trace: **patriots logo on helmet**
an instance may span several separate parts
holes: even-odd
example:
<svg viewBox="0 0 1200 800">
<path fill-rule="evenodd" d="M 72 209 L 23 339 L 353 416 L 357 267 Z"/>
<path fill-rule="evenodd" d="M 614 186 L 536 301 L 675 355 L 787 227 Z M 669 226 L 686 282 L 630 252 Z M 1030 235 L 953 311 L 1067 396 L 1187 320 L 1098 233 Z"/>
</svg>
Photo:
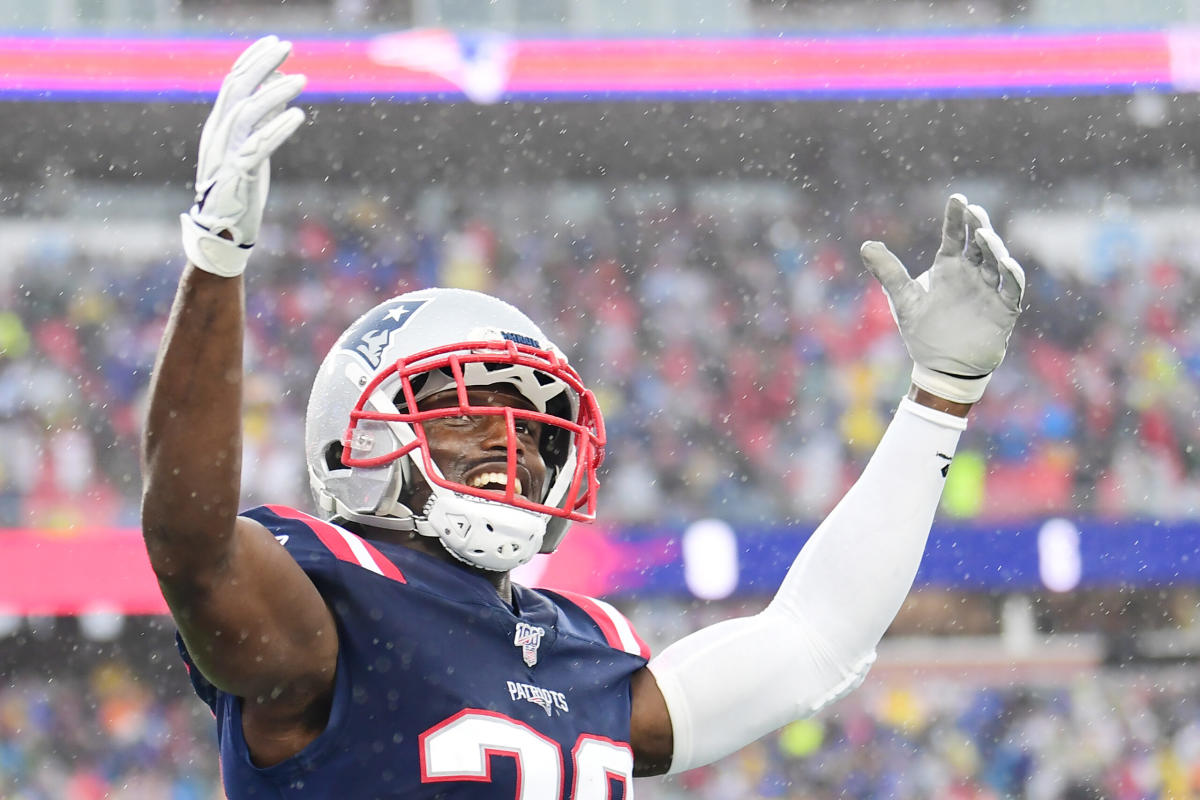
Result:
<svg viewBox="0 0 1200 800">
<path fill-rule="evenodd" d="M 347 335 L 344 348 L 362 357 L 372 369 L 377 369 L 380 365 L 382 354 L 390 342 L 394 333 L 404 326 L 409 319 L 426 301 L 409 301 L 383 304 L 361 320 Z"/>
</svg>

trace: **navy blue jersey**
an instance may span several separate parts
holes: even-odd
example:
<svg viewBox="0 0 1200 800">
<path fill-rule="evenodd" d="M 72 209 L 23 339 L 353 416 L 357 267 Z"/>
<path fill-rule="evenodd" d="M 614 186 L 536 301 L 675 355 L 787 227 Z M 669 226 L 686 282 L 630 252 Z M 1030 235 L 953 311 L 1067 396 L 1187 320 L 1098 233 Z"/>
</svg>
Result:
<svg viewBox="0 0 1200 800">
<path fill-rule="evenodd" d="M 285 507 L 268 505 L 244 514 L 266 526 L 306 572 L 331 608 L 339 630 L 339 653 L 332 708 L 326 729 L 299 754 L 279 764 L 259 769 L 251 763 L 243 736 L 239 699 L 216 689 L 197 670 L 180 644 L 195 689 L 216 715 L 224 786 L 230 800 L 249 798 L 411 798 L 553 800 L 603 800 L 632 797 L 632 753 L 630 747 L 631 675 L 647 663 L 648 651 L 623 616 L 609 605 L 587 597 L 512 586 L 516 610 L 500 599 L 490 582 L 457 566 L 400 545 L 369 541 L 344 529 Z"/>
</svg>

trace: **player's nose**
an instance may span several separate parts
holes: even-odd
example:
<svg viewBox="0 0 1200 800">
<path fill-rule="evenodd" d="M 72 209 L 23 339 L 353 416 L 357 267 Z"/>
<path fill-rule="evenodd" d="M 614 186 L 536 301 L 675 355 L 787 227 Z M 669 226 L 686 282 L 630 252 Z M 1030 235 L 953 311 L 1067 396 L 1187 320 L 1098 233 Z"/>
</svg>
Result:
<svg viewBox="0 0 1200 800">
<path fill-rule="evenodd" d="M 503 452 L 507 453 L 509 438 L 509 427 L 505 416 L 501 414 L 487 414 L 480 420 L 481 444 L 485 450 Z M 524 453 L 520 438 L 513 436 L 518 457 Z"/>
</svg>

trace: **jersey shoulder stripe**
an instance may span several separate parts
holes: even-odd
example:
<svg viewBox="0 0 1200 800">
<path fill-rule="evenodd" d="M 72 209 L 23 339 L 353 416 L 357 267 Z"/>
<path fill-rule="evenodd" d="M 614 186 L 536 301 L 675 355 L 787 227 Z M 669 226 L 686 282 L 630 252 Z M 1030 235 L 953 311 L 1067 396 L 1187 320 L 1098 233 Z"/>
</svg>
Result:
<svg viewBox="0 0 1200 800">
<path fill-rule="evenodd" d="M 650 648 L 636 632 L 629 620 L 619 611 L 608 602 L 577 593 L 556 589 L 552 592 L 577 606 L 595 622 L 603 634 L 610 647 L 647 659 L 651 656 Z"/>
<path fill-rule="evenodd" d="M 407 582 L 401 570 L 368 541 L 340 527 L 292 508 L 280 505 L 268 505 L 263 507 L 280 518 L 297 521 L 311 530 L 328 550 L 340 560 L 355 564 L 368 570 L 401 583 Z"/>
</svg>

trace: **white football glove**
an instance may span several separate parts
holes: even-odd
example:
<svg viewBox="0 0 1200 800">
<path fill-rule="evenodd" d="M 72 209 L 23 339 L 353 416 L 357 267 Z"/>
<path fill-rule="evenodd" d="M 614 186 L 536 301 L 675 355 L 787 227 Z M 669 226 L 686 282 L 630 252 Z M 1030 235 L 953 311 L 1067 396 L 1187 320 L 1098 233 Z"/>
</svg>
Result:
<svg viewBox="0 0 1200 800">
<path fill-rule="evenodd" d="M 882 284 L 908 352 L 913 360 L 912 382 L 918 387 L 947 400 L 972 404 L 980 399 L 994 369 L 1000 364 L 1019 312 L 1025 288 L 1025 274 L 991 227 L 986 211 L 978 205 L 968 205 L 964 195 L 953 194 L 947 204 L 941 245 L 931 268 L 913 280 L 902 262 L 880 242 L 866 241 L 860 251 L 865 266 Z"/>
<path fill-rule="evenodd" d="M 306 83 L 303 75 L 285 75 L 275 72 L 291 52 L 291 44 L 269 35 L 255 42 L 240 55 L 223 83 L 200 138 L 195 204 L 181 217 L 183 246 L 188 258 L 196 267 L 223 277 L 235 277 L 244 271 L 250 250 L 259 234 L 269 183 L 269 157 L 304 121 L 304 112 L 298 108 L 287 108 L 287 104 L 297 97 Z"/>
</svg>

